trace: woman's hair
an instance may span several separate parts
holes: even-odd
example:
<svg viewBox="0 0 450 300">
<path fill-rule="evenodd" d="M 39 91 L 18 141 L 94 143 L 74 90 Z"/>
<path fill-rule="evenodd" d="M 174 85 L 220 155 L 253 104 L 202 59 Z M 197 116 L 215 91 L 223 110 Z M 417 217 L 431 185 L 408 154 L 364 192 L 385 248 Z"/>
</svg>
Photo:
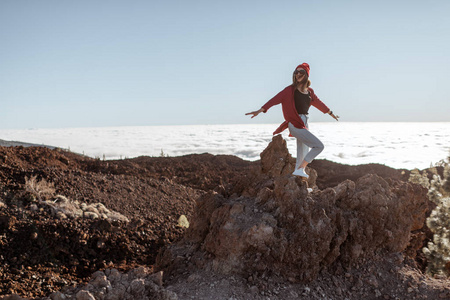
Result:
<svg viewBox="0 0 450 300">
<path fill-rule="evenodd" d="M 299 86 L 303 86 L 310 87 L 311 83 L 307 74 L 304 75 L 302 81 L 299 83 L 296 82 L 296 76 L 294 72 L 293 74 L 292 80 L 293 82 L 293 86 L 297 88 Z"/>
</svg>

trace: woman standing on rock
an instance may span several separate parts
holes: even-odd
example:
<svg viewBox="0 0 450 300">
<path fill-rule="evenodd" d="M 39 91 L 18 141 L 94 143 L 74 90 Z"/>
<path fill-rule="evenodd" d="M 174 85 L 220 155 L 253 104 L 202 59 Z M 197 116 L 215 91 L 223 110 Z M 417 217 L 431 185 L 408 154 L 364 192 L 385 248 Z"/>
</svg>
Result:
<svg viewBox="0 0 450 300">
<path fill-rule="evenodd" d="M 289 127 L 290 136 L 294 136 L 297 140 L 297 157 L 295 170 L 293 175 L 309 178 L 304 169 L 317 155 L 323 151 L 324 147 L 323 143 L 313 134 L 308 130 L 308 115 L 309 107 L 312 105 L 324 113 L 327 113 L 338 121 L 339 116 L 334 115 L 332 111 L 316 96 L 313 90 L 310 86 L 311 83 L 309 79 L 310 69 L 308 63 L 303 63 L 296 68 L 293 74 L 293 84 L 287 87 L 270 100 L 258 110 L 245 114 L 255 117 L 262 112 L 266 112 L 270 107 L 282 103 L 282 109 L 285 120 L 276 130 L 273 134 L 277 134 Z"/>
</svg>

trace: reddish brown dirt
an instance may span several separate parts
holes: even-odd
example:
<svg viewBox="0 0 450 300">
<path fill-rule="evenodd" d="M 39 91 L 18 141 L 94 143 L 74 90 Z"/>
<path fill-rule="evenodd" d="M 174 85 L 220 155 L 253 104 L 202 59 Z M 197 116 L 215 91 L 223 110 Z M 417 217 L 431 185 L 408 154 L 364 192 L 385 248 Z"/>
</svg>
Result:
<svg viewBox="0 0 450 300">
<path fill-rule="evenodd" d="M 233 156 L 203 154 L 178 157 L 140 157 L 132 159 L 109 161 L 101 161 L 59 150 L 52 150 L 41 147 L 0 147 L 0 200 L 7 205 L 0 205 L 0 295 L 16 293 L 24 297 L 33 298 L 44 297 L 64 286 L 86 282 L 92 272 L 110 267 L 127 270 L 137 265 L 152 265 L 160 248 L 179 239 L 185 231 L 177 226 L 177 219 L 181 215 L 192 216 L 196 198 L 210 190 L 215 190 L 225 194 L 235 192 L 237 188 L 252 178 L 251 173 L 260 167 L 259 162 L 248 162 Z M 57 193 L 65 196 L 71 200 L 89 203 L 100 202 L 110 209 L 125 215 L 131 220 L 129 224 L 102 220 L 75 219 L 57 220 L 46 210 L 31 212 L 32 200 L 25 191 L 25 181 L 32 176 L 53 183 Z M 318 160 L 311 165 L 319 173 L 318 188 L 336 185 L 346 179 L 354 180 L 369 173 L 374 173 L 386 178 L 405 179 L 408 171 L 396 170 L 381 165 L 349 166 Z"/>
<path fill-rule="evenodd" d="M 407 181 L 409 177 L 410 171 L 405 169 L 396 169 L 380 164 L 369 164 L 352 166 L 341 164 L 326 160 L 314 160 L 309 166 L 318 171 L 318 177 L 316 181 L 317 186 L 321 189 L 328 187 L 334 187 L 346 179 L 354 181 L 367 174 L 376 174 L 380 177 Z"/>
<path fill-rule="evenodd" d="M 194 155 L 173 158 L 159 157 L 155 158 L 145 157 L 105 162 L 63 151 L 37 147 L 0 147 L 0 199 L 7 205 L 0 208 L 0 295 L 15 293 L 28 297 L 42 297 L 63 286 L 85 281 L 95 270 L 113 267 L 125 270 L 141 264 L 152 265 L 160 247 L 178 239 L 184 231 L 176 225 L 180 215 L 191 216 L 196 198 L 207 190 L 219 187 L 223 190 L 254 164 L 232 156 Z M 130 224 L 82 219 L 72 220 L 57 220 L 47 210 L 32 213 L 30 197 L 24 190 L 26 179 L 33 176 L 53 183 L 57 194 L 63 195 L 71 200 L 89 203 L 100 202 L 110 209 L 120 212 L 131 220 Z"/>
</svg>

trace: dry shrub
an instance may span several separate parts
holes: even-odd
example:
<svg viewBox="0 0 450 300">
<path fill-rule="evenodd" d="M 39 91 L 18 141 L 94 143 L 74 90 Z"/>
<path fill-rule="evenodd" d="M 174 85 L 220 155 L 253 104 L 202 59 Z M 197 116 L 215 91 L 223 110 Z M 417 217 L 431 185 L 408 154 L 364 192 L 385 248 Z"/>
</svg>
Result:
<svg viewBox="0 0 450 300">
<path fill-rule="evenodd" d="M 444 167 L 444 174 L 443 178 L 436 174 L 433 175 L 433 179 L 429 181 L 425 170 L 421 175 L 419 172 L 412 172 L 409 181 L 420 184 L 428 189 L 428 198 L 437 205 L 427 220 L 427 225 L 433 233 L 433 240 L 429 242 L 427 246 L 422 249 L 428 261 L 427 272 L 432 275 L 450 275 L 450 218 L 448 217 L 450 214 L 450 158 L 447 163 L 440 163 L 440 166 Z"/>
<path fill-rule="evenodd" d="M 33 176 L 29 177 L 31 178 L 25 177 L 25 188 L 26 192 L 28 192 L 40 201 L 42 201 L 50 199 L 54 196 L 56 191 L 54 187 L 54 184 L 47 181 L 45 179 L 37 180 L 37 176 Z"/>
</svg>

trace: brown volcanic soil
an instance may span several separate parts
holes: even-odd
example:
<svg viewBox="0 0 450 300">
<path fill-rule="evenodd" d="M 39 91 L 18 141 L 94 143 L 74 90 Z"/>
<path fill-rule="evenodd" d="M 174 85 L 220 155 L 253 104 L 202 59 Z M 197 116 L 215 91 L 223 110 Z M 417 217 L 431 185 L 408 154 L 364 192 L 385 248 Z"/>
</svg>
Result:
<svg viewBox="0 0 450 300">
<path fill-rule="evenodd" d="M 351 166 L 333 162 L 326 160 L 314 160 L 309 166 L 318 171 L 318 177 L 316 181 L 317 186 L 321 189 L 325 189 L 327 187 L 334 187 L 346 179 L 354 181 L 367 174 L 376 174 L 380 177 L 407 181 L 411 171 L 404 169 L 395 169 L 379 164 L 370 164 Z"/>
<path fill-rule="evenodd" d="M 224 189 L 238 179 L 238 174 L 244 174 L 256 164 L 231 156 L 215 156 L 206 154 L 172 158 L 160 157 L 141 157 L 133 159 L 113 161 L 101 161 L 59 150 L 52 150 L 41 147 L 0 147 L 0 199 L 7 205 L 0 208 L 0 295 L 15 293 L 28 297 L 42 297 L 63 286 L 85 281 L 96 270 L 111 266 L 125 271 L 137 265 L 152 265 L 160 247 L 179 239 L 184 230 L 176 225 L 181 214 L 190 217 L 196 199 L 207 190 L 217 188 Z M 33 202 L 24 190 L 26 179 L 33 176 L 53 183 L 57 193 L 65 196 L 71 200 L 89 203 L 102 202 L 107 208 L 121 213 L 131 220 L 130 224 L 101 220 L 78 219 L 74 220 L 58 220 L 47 210 L 35 212 L 29 210 Z"/>
<path fill-rule="evenodd" d="M 43 297 L 65 286 L 86 282 L 94 271 L 112 267 L 122 270 L 128 270 L 138 265 L 152 265 L 160 248 L 178 240 L 185 230 L 176 225 L 180 215 L 192 216 L 196 199 L 207 191 L 215 190 L 223 194 L 232 193 L 238 187 L 252 178 L 251 173 L 260 168 L 259 162 L 245 161 L 233 156 L 203 154 L 178 157 L 140 157 L 126 160 L 102 161 L 59 150 L 40 147 L 0 147 L 0 200 L 7 205 L 0 204 L 0 295 L 16 293 L 25 297 Z M 65 196 L 71 200 L 89 203 L 99 202 L 129 218 L 129 223 L 106 220 L 74 219 L 60 220 L 54 217 L 49 210 L 43 209 L 36 211 L 29 210 L 35 201 L 24 191 L 26 179 L 32 176 L 53 183 L 57 193 Z M 410 171 L 397 170 L 381 165 L 347 166 L 317 159 L 311 165 L 319 174 L 317 184 L 320 189 L 336 185 L 346 179 L 354 180 L 370 172 L 385 178 L 406 179 Z"/>
</svg>

